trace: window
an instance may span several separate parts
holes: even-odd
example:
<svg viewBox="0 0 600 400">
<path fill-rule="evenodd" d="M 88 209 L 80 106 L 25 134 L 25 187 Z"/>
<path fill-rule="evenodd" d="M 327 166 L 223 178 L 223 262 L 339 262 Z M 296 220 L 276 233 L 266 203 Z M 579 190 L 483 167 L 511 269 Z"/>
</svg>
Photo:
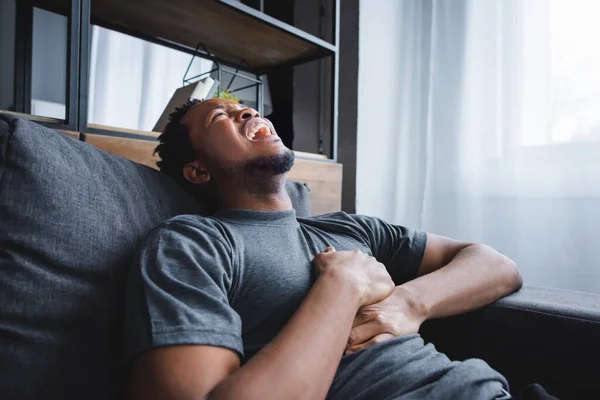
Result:
<svg viewBox="0 0 600 400">
<path fill-rule="evenodd" d="M 520 144 L 526 146 L 589 142 L 600 142 L 600 47 L 597 42 L 600 37 L 600 2 L 593 0 L 582 0 L 575 2 L 560 0 L 550 0 L 546 2 L 523 2 L 523 33 L 522 40 L 523 80 L 521 84 L 523 92 L 523 122 Z"/>
</svg>

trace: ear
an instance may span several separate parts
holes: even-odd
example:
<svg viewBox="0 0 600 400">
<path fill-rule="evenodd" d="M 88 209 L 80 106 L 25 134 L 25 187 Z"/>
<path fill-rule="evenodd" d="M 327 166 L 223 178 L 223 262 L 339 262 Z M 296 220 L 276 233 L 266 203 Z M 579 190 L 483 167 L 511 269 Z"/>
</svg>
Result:
<svg viewBox="0 0 600 400">
<path fill-rule="evenodd" d="M 204 166 L 200 161 L 197 160 L 192 162 L 185 165 L 183 171 L 183 175 L 185 179 L 192 183 L 197 184 L 204 184 L 210 181 L 211 177 L 210 173 L 206 170 Z"/>
</svg>

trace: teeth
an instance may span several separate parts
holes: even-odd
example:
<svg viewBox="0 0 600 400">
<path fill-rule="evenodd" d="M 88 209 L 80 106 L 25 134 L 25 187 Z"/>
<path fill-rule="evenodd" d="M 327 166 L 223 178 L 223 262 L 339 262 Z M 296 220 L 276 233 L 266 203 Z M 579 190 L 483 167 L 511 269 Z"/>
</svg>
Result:
<svg viewBox="0 0 600 400">
<path fill-rule="evenodd" d="M 257 132 L 263 128 L 267 130 L 267 136 L 272 134 L 269 127 L 268 126 L 264 124 L 261 124 L 257 126 L 249 132 L 248 133 L 248 138 L 251 140 L 253 140 Z"/>
</svg>

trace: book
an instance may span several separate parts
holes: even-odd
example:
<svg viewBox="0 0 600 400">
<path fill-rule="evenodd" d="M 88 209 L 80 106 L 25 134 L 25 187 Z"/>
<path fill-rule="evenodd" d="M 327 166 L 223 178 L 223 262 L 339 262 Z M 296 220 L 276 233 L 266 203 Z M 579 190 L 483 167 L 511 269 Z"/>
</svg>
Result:
<svg viewBox="0 0 600 400">
<path fill-rule="evenodd" d="M 189 99 L 197 99 L 201 100 L 213 97 L 218 87 L 218 82 L 210 77 L 207 77 L 198 81 L 176 89 L 166 107 L 152 130 L 158 132 L 162 132 L 169 121 L 169 116 L 176 108 L 182 105 Z"/>
</svg>

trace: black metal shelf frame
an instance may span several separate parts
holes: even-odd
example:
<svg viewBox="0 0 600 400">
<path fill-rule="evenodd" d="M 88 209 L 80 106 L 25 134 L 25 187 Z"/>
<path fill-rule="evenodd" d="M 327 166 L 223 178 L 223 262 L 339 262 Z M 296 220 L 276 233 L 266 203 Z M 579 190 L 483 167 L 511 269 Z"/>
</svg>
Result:
<svg viewBox="0 0 600 400">
<path fill-rule="evenodd" d="M 306 59 L 295 60 L 292 65 L 300 64 L 309 60 L 313 60 L 337 53 L 339 46 L 330 43 L 293 26 L 276 19 L 266 14 L 262 10 L 262 4 L 260 10 L 255 9 L 235 0 L 215 0 L 223 5 L 242 13 L 284 32 L 289 33 L 305 41 L 318 46 L 321 50 L 317 55 Z M 334 14 L 339 15 L 339 0 L 336 0 L 336 5 L 334 10 Z"/>
<path fill-rule="evenodd" d="M 191 58 L 182 80 L 182 86 L 192 83 L 194 79 L 199 79 L 205 76 L 210 76 L 213 72 L 217 72 L 218 89 L 218 93 L 221 93 L 223 89 L 222 80 L 222 72 L 230 73 L 231 78 L 225 89 L 231 93 L 254 87 L 256 88 L 256 98 L 257 110 L 259 114 L 264 115 L 264 87 L 260 75 L 255 75 L 255 78 L 242 74 L 239 67 L 232 69 L 222 65 L 214 56 L 212 56 L 207 48 L 203 43 L 199 43 L 196 47 L 195 51 Z M 188 78 L 188 74 L 196 57 L 209 59 L 214 63 L 216 67 L 210 70 Z M 233 90 L 229 90 L 237 76 L 238 77 L 254 83 Z M 240 64 L 251 68 L 244 60 L 240 60 Z M 201 48 L 204 53 L 199 53 Z"/>
<path fill-rule="evenodd" d="M 196 56 L 209 59 L 218 64 L 219 71 L 228 66 L 227 72 L 235 75 L 241 70 L 256 75 L 256 82 L 249 86 L 258 85 L 257 103 L 262 107 L 264 97 L 260 77 L 269 71 L 265 69 L 254 69 L 242 60 L 237 64 L 216 57 L 200 47 L 194 48 L 157 37 L 150 36 L 102 21 L 91 19 L 91 0 L 70 0 L 71 4 L 67 18 L 68 23 L 66 116 L 62 123 L 39 122 L 45 126 L 84 133 L 94 133 L 117 137 L 156 140 L 155 136 L 126 133 L 88 127 L 88 105 L 89 65 L 90 59 L 89 42 L 92 23 L 100 26 Z M 318 46 L 321 50 L 317 53 L 304 58 L 297 59 L 284 66 L 293 66 L 327 57 L 332 57 L 331 70 L 332 77 L 331 82 L 332 99 L 331 104 L 331 149 L 328 162 L 337 162 L 338 133 L 340 12 L 340 0 L 334 0 L 333 44 L 327 42 L 303 31 L 234 0 L 214 0 L 226 6 Z M 33 0 L 21 0 L 17 2 L 17 27 L 15 49 L 15 104 L 19 112 L 31 113 L 31 60 L 33 25 L 33 12 L 34 4 Z"/>
<path fill-rule="evenodd" d="M 60 123 L 38 122 L 52 128 L 76 131 L 80 122 L 79 114 L 80 86 L 81 58 L 80 49 L 82 25 L 82 2 L 78 0 L 71 0 L 67 18 L 67 49 L 66 96 L 65 118 Z M 15 80 L 14 103 L 17 111 L 27 114 L 31 113 L 32 46 L 33 38 L 33 2 L 26 0 L 16 1 L 16 16 L 15 55 Z"/>
</svg>

